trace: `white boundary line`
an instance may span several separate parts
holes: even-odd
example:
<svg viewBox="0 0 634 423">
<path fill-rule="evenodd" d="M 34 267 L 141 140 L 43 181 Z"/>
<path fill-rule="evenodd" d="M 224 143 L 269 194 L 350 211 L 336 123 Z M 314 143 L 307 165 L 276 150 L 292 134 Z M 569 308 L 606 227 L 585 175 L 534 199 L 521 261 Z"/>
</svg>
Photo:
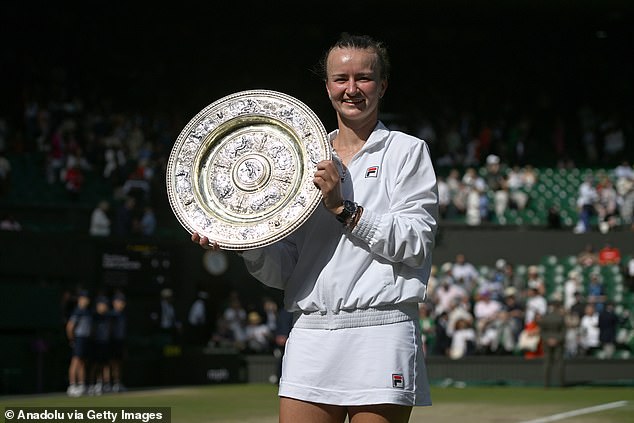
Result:
<svg viewBox="0 0 634 423">
<path fill-rule="evenodd" d="M 546 423 L 564 419 L 585 414 L 588 414 L 606 410 L 621 407 L 627 405 L 628 401 L 615 401 L 617 402 L 608 403 L 596 406 L 584 408 L 562 413 L 556 414 L 549 416 L 532 420 L 524 421 L 519 423 Z"/>
</svg>

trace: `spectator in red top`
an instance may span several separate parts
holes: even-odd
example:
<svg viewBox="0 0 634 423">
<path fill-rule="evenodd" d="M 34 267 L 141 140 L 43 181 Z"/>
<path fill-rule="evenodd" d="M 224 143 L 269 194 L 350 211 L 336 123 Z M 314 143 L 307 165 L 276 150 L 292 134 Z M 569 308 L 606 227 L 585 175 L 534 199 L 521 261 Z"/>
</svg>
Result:
<svg viewBox="0 0 634 423">
<path fill-rule="evenodd" d="M 77 200 L 81 194 L 84 180 L 84 176 L 82 170 L 76 165 L 73 165 L 65 170 L 64 176 L 65 188 L 69 195 L 72 200 Z"/>
<path fill-rule="evenodd" d="M 616 247 L 612 246 L 610 243 L 606 243 L 603 248 L 599 250 L 598 257 L 598 263 L 601 265 L 610 265 L 614 264 L 618 265 L 621 261 L 621 257 L 620 250 Z"/>
</svg>

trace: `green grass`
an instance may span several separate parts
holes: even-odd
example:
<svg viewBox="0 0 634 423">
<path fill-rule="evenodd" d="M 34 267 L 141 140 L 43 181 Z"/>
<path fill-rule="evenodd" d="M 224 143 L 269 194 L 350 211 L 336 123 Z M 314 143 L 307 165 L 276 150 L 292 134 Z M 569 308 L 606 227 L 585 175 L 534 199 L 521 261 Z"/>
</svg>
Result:
<svg viewBox="0 0 634 423">
<path fill-rule="evenodd" d="M 535 387 L 501 387 L 432 388 L 433 407 L 415 408 L 410 422 L 457 422 L 480 423 L 523 422 L 559 413 L 620 401 L 628 401 L 625 406 L 561 420 L 565 422 L 596 423 L 634 422 L 634 389 L 629 387 L 577 387 L 561 389 L 546 389 Z M 111 394 L 95 397 L 68 398 L 64 393 L 13 397 L 0 397 L 0 407 L 117 407 L 171 407 L 172 422 L 177 423 L 253 422 L 272 423 L 277 421 L 278 402 L 276 386 L 263 384 L 238 384 L 230 385 L 195 386 L 140 390 L 135 390 L 121 394 Z"/>
</svg>

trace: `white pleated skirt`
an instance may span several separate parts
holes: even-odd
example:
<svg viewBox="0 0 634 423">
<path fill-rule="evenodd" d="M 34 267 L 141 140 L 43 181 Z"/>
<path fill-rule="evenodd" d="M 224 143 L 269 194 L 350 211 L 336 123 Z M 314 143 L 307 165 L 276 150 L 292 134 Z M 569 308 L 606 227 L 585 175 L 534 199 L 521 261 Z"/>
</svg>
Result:
<svg viewBox="0 0 634 423">
<path fill-rule="evenodd" d="M 310 329 L 293 327 L 286 345 L 279 388 L 279 396 L 319 403 L 346 406 L 385 404 L 396 404 L 410 406 L 431 406 L 431 400 L 418 322 L 411 320 L 382 325 L 334 329 Z"/>
</svg>

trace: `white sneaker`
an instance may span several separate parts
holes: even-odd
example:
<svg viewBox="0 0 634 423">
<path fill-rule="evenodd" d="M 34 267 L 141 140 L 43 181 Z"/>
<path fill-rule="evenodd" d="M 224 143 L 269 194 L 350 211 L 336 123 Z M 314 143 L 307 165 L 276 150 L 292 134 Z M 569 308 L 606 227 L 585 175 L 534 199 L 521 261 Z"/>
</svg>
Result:
<svg viewBox="0 0 634 423">
<path fill-rule="evenodd" d="M 84 384 L 76 384 L 72 389 L 72 395 L 69 395 L 73 397 L 78 397 L 82 396 L 85 392 L 86 391 L 85 386 Z"/>
<path fill-rule="evenodd" d="M 119 383 L 114 383 L 112 387 L 112 392 L 117 393 L 125 392 L 127 390 L 124 385 L 123 385 Z"/>
<path fill-rule="evenodd" d="M 70 384 L 72 385 L 69 385 L 66 392 L 69 397 L 72 397 L 76 396 L 75 393 L 77 390 L 77 386 L 74 384 Z"/>
</svg>

